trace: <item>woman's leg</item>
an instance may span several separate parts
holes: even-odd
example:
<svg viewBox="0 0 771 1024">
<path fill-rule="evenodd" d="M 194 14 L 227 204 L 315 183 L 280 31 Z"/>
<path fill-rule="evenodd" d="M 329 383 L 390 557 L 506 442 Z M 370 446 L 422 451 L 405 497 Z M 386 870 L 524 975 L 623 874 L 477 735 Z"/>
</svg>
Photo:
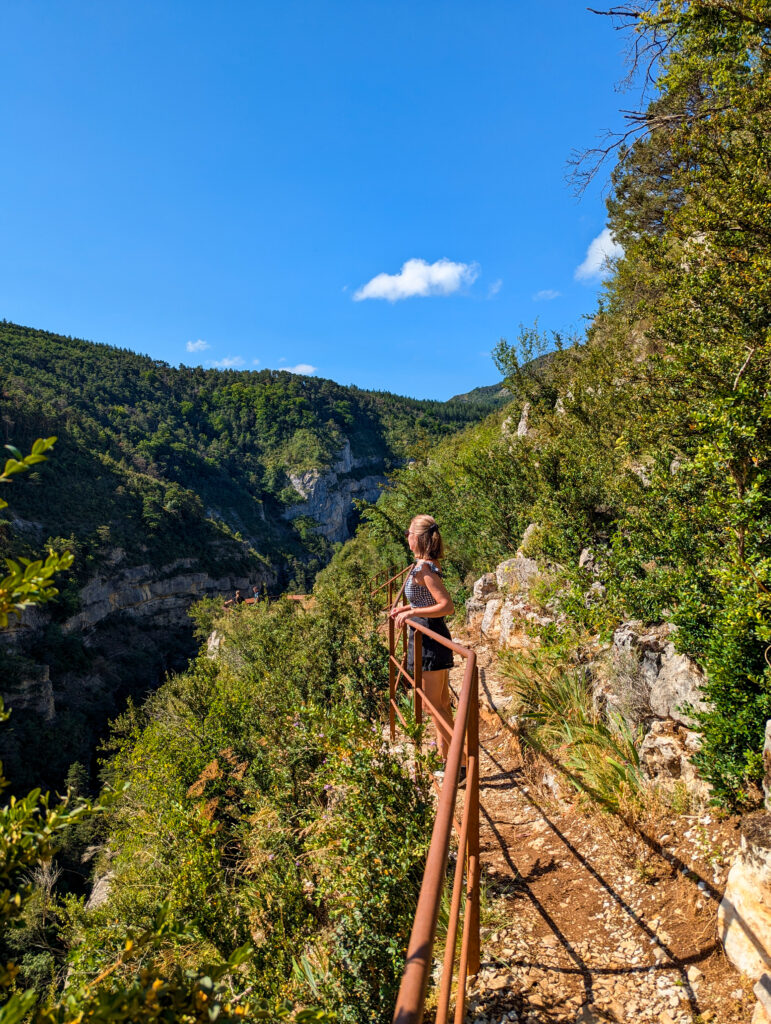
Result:
<svg viewBox="0 0 771 1024">
<path fill-rule="evenodd" d="M 438 710 L 443 721 L 452 729 L 453 721 L 449 698 L 449 685 L 448 681 L 449 673 L 447 669 L 434 671 L 423 671 L 422 676 L 423 687 L 427 698 Z M 440 753 L 444 761 L 446 761 L 449 748 L 449 740 L 435 722 L 435 727 Z M 433 712 L 428 711 L 433 716 Z"/>
</svg>

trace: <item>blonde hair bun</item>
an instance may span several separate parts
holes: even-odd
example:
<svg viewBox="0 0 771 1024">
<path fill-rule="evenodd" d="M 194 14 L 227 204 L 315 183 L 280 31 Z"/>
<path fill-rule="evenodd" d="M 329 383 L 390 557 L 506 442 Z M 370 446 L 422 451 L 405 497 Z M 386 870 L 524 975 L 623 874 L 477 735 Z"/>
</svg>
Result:
<svg viewBox="0 0 771 1024">
<path fill-rule="evenodd" d="M 412 531 L 416 538 L 418 550 L 418 557 L 430 560 L 441 560 L 444 555 L 444 547 L 438 525 L 433 516 L 426 514 L 419 514 L 412 518 L 410 525 Z"/>
</svg>

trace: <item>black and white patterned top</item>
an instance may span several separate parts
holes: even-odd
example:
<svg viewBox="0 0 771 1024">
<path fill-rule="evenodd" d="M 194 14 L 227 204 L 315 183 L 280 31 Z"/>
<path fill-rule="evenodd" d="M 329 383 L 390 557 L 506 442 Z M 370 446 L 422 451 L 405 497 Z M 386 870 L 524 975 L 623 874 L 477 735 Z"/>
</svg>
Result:
<svg viewBox="0 0 771 1024">
<path fill-rule="evenodd" d="M 423 569 L 427 568 L 441 578 L 442 574 L 438 566 L 430 560 L 418 560 L 409 572 L 405 585 L 404 593 L 413 608 L 421 608 L 436 604 L 436 599 L 426 587 L 414 581 L 414 576 Z"/>
</svg>

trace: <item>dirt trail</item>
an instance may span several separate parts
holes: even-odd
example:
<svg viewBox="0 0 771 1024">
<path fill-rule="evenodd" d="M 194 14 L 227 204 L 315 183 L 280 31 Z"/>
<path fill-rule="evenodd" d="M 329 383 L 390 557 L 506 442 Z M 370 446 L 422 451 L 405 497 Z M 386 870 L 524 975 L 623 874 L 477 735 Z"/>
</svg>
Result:
<svg viewBox="0 0 771 1024">
<path fill-rule="evenodd" d="M 739 841 L 736 820 L 718 821 L 713 812 L 657 819 L 654 835 L 636 834 L 606 815 L 582 812 L 548 765 L 525 768 L 507 716 L 508 696 L 496 672 L 494 652 L 476 643 L 480 669 L 481 727 L 481 848 L 489 920 L 482 937 L 482 967 L 471 988 L 468 1019 L 476 1023 L 512 1021 L 531 1024 L 657 1021 L 663 1024 L 736 1024 L 750 1020 L 754 998 L 723 954 L 716 932 L 716 915 L 731 855 Z M 454 669 L 453 682 L 459 685 L 462 669 Z"/>
</svg>

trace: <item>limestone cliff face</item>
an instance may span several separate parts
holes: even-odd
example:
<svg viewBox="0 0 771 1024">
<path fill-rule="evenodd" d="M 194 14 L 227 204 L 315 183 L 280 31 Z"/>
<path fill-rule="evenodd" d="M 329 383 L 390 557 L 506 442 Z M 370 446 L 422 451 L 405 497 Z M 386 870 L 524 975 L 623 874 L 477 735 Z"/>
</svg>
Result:
<svg viewBox="0 0 771 1024">
<path fill-rule="evenodd" d="M 139 701 L 160 682 L 167 671 L 181 669 L 194 650 L 189 607 L 204 596 L 231 596 L 235 588 L 253 585 L 274 587 L 277 575 L 272 571 L 253 572 L 248 579 L 231 576 L 216 578 L 195 569 L 193 559 L 182 559 L 158 568 L 146 564 L 121 568 L 113 557 L 80 589 L 79 611 L 53 628 L 60 647 L 72 641 L 77 660 L 69 663 L 67 654 L 49 664 L 45 639 L 53 622 L 50 609 L 45 606 L 27 609 L 22 618 L 0 633 L 0 643 L 21 668 L 13 678 L 0 679 L 0 696 L 13 713 L 13 728 L 0 732 L 0 759 L 8 765 L 10 777 L 20 784 L 58 785 L 69 763 L 76 759 L 86 763 L 108 720 L 121 712 L 128 695 Z M 60 722 L 76 723 L 76 736 L 69 733 L 60 750 L 52 748 L 50 738 Z"/>
<path fill-rule="evenodd" d="M 352 535 L 349 524 L 354 499 L 362 499 L 372 502 L 376 501 L 387 478 L 381 473 L 373 473 L 358 477 L 347 476 L 356 470 L 369 467 L 375 468 L 380 460 L 355 459 L 352 455 L 349 441 L 347 439 L 336 460 L 327 472 L 314 469 L 299 473 L 289 473 L 289 480 L 302 501 L 286 510 L 284 517 L 291 520 L 300 516 L 308 516 L 317 522 L 319 531 L 332 543 L 346 541 Z"/>
<path fill-rule="evenodd" d="M 647 626 L 639 621 L 626 621 L 615 630 L 612 644 L 599 645 L 582 657 L 582 671 L 590 682 L 595 709 L 611 718 L 621 716 L 634 732 L 641 726 L 646 733 L 639 750 L 641 767 L 646 775 L 664 785 L 679 781 L 685 785 L 696 802 L 706 802 L 710 796 L 709 786 L 699 777 L 692 760 L 702 743 L 691 713 L 707 709 L 703 692 L 705 676 L 700 667 L 688 656 L 678 653 L 671 638 L 677 629 L 669 623 Z M 538 648 L 537 627 L 566 621 L 557 596 L 543 606 L 533 596 L 533 584 L 548 578 L 551 570 L 524 553 L 536 529 L 534 524 L 529 527 L 515 556 L 474 582 L 472 598 L 466 603 L 466 624 L 472 629 L 478 629 L 485 639 L 502 649 L 523 650 Z M 605 592 L 600 580 L 594 580 L 585 596 L 588 603 Z M 592 553 L 583 551 L 578 566 L 594 575 Z"/>
<path fill-rule="evenodd" d="M 151 565 L 140 565 L 117 571 L 108 578 L 95 577 L 80 590 L 81 606 L 79 612 L 64 623 L 64 631 L 68 633 L 87 631 L 112 614 L 121 612 L 136 620 L 151 616 L 155 625 L 179 626 L 185 623 L 187 610 L 194 601 L 206 596 L 231 595 L 236 588 L 244 589 L 253 584 L 272 586 L 276 578 L 274 572 L 265 572 L 245 578 L 229 576 L 215 579 L 203 572 L 188 571 L 193 564 L 192 559 L 182 559 L 156 570 Z"/>
</svg>

